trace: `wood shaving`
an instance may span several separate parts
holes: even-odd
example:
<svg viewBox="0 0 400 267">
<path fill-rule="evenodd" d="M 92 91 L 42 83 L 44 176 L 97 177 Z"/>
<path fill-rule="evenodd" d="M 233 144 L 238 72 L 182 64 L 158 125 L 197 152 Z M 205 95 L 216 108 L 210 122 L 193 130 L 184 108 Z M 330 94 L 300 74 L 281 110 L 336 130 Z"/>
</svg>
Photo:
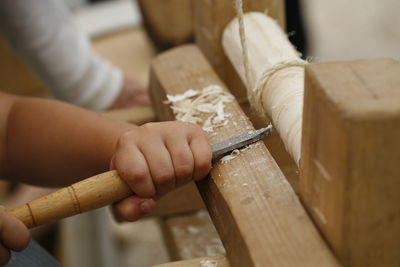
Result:
<svg viewBox="0 0 400 267">
<path fill-rule="evenodd" d="M 239 155 L 241 151 L 237 149 L 236 149 L 232 151 L 231 154 L 225 156 L 220 159 L 220 161 L 224 164 L 235 158 Z"/>
<path fill-rule="evenodd" d="M 251 144 L 240 149 L 236 149 L 231 152 L 230 154 L 225 156 L 220 159 L 221 163 L 225 164 L 226 163 L 235 158 L 241 153 L 251 148 L 252 147 L 257 146 L 257 143 L 253 143 L 255 144 Z"/>
<path fill-rule="evenodd" d="M 172 104 L 171 108 L 177 120 L 180 121 L 194 123 L 200 125 L 207 132 L 213 132 L 215 128 L 226 125 L 228 121 L 224 119 L 231 115 L 224 112 L 225 103 L 231 102 L 235 99 L 231 94 L 223 90 L 222 86 L 216 85 L 210 85 L 200 90 L 196 90 L 190 89 L 182 94 L 174 95 L 167 95 L 167 99 L 163 104 Z"/>
<path fill-rule="evenodd" d="M 218 262 L 214 260 L 201 260 L 200 262 L 200 266 L 203 267 L 214 267 L 218 266 Z"/>
</svg>

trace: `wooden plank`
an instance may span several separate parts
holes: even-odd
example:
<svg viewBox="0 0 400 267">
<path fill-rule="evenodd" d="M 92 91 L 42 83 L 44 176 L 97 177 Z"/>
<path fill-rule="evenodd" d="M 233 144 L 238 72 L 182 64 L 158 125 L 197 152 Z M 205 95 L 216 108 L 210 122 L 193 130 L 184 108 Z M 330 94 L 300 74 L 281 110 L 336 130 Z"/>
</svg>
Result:
<svg viewBox="0 0 400 267">
<path fill-rule="evenodd" d="M 151 107 L 147 107 L 143 106 L 145 107 L 137 107 L 121 109 L 116 109 L 112 110 L 102 113 L 104 115 L 113 119 L 118 120 L 126 121 L 127 122 L 138 125 L 141 125 L 145 123 L 152 122 L 156 121 L 156 117 L 152 108 Z"/>
<path fill-rule="evenodd" d="M 93 42 L 93 47 L 96 52 L 104 58 L 121 69 L 122 72 L 129 77 L 133 78 L 144 84 L 148 84 L 149 69 L 151 60 L 155 54 L 155 48 L 151 41 L 148 37 L 143 27 L 137 27 L 119 31 L 118 31 L 105 35 L 94 38 Z"/>
<path fill-rule="evenodd" d="M 236 16 L 236 12 L 234 8 L 234 1 L 230 0 L 197 0 L 193 1 L 194 9 L 194 30 L 196 43 L 219 75 L 234 95 L 240 99 L 246 97 L 244 86 L 242 82 L 234 70 L 230 62 L 226 57 L 222 47 L 222 34 L 227 24 Z M 284 0 L 248 0 L 243 2 L 244 12 L 255 11 L 264 12 L 266 9 L 270 16 L 276 19 L 283 28 L 285 24 L 285 7 Z"/>
<path fill-rule="evenodd" d="M 400 266 L 400 193 L 400 164 L 400 90 L 400 62 L 388 59 L 380 60 L 358 61 L 342 63 L 328 63 L 311 65 L 306 68 L 303 135 L 302 144 L 302 159 L 300 189 L 302 198 L 319 227 L 345 266 Z"/>
<path fill-rule="evenodd" d="M 0 82 L 1 86 L 0 90 L 7 93 L 28 96 L 34 96 L 41 97 L 47 95 L 47 90 L 43 84 L 32 71 L 14 52 L 5 40 L 0 36 Z"/>
<path fill-rule="evenodd" d="M 178 45 L 192 40 L 193 36 L 193 26 L 191 0 L 139 0 L 140 6 L 146 27 L 150 35 L 159 46 L 168 46 Z"/>
<path fill-rule="evenodd" d="M 199 183 L 200 191 L 219 234 L 227 251 L 227 256 L 231 266 L 336 266 L 337 262 L 323 241 L 302 207 L 296 196 L 277 165 L 261 141 L 249 149 L 243 152 L 237 157 L 226 164 L 216 163 L 209 178 Z M 211 84 L 215 84 L 226 88 L 196 46 L 189 45 L 171 50 L 158 56 L 152 63 L 150 83 L 150 92 L 156 113 L 162 120 L 175 119 L 168 105 L 163 104 L 167 94 L 175 94 L 182 93 L 189 89 L 200 89 Z M 232 114 L 227 126 L 216 130 L 208 137 L 211 143 L 218 142 L 252 129 L 251 123 L 240 108 L 236 101 L 226 104 L 226 112 Z"/>
<path fill-rule="evenodd" d="M 165 264 L 155 265 L 152 267 L 218 267 L 228 267 L 230 266 L 228 261 L 227 261 L 226 257 L 221 255 L 222 256 L 204 257 L 189 260 L 179 261 L 167 263 Z"/>
<path fill-rule="evenodd" d="M 169 215 L 180 214 L 190 212 L 197 211 L 205 208 L 204 204 L 198 191 L 194 183 L 189 183 L 165 195 L 157 201 L 157 205 L 154 211 L 152 211 L 148 216 L 165 216 Z"/>
<path fill-rule="evenodd" d="M 286 178 L 289 182 L 296 193 L 298 193 L 299 171 L 297 166 L 287 151 L 286 152 L 285 146 L 276 130 L 272 135 L 267 138 L 263 139 L 265 145 L 271 154 Z M 264 127 L 271 122 L 269 118 L 260 118 L 250 106 L 248 102 L 240 105 L 243 110 L 250 120 L 256 129 Z"/>
<path fill-rule="evenodd" d="M 206 210 L 199 211 L 173 216 L 168 216 L 161 218 L 161 224 L 162 226 L 167 248 L 169 252 L 171 260 L 175 261 L 178 260 L 187 260 L 200 257 L 222 255 L 220 254 L 225 254 L 225 250 L 223 246 L 216 230 Z"/>
</svg>

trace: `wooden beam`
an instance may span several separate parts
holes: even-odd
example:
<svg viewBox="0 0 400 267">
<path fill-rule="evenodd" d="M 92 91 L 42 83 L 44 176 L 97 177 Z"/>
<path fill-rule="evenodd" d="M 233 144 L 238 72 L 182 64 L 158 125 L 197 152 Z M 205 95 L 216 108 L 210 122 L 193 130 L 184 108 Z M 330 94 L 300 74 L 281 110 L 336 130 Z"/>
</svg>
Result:
<svg viewBox="0 0 400 267">
<path fill-rule="evenodd" d="M 148 216 L 164 216 L 181 214 L 189 212 L 197 211 L 205 208 L 204 204 L 198 191 L 194 183 L 190 183 L 170 192 L 157 201 L 157 205 L 154 211 L 152 211 Z"/>
<path fill-rule="evenodd" d="M 236 266 L 336 266 L 337 262 L 323 241 L 302 207 L 296 196 L 277 165 L 261 141 L 250 149 L 243 152 L 236 158 L 226 164 L 216 163 L 208 178 L 199 183 L 200 191 L 225 247 L 230 264 Z M 156 113 L 162 121 L 175 119 L 168 105 L 163 104 L 167 93 L 172 95 L 182 93 L 189 89 L 200 89 L 211 84 L 219 85 L 226 88 L 199 50 L 194 45 L 189 45 L 171 50 L 158 56 L 153 62 L 151 70 L 150 91 Z M 209 137 L 211 143 L 218 142 L 252 129 L 252 125 L 236 102 L 226 104 L 226 112 L 232 114 L 230 121 L 226 127 L 217 129 Z"/>
<path fill-rule="evenodd" d="M 194 10 L 194 30 L 196 43 L 214 68 L 218 74 L 230 89 L 233 94 L 240 99 L 246 96 L 246 91 L 242 82 L 234 70 L 230 62 L 226 57 L 222 47 L 222 34 L 227 24 L 236 16 L 236 12 L 234 8 L 234 0 L 193 0 Z M 283 29 L 285 26 L 285 7 L 284 0 L 247 0 L 243 2 L 243 7 L 245 12 L 256 11 L 262 12 L 267 11 L 270 16 L 276 19 Z"/>
<path fill-rule="evenodd" d="M 30 96 L 43 97 L 47 95 L 47 92 L 46 88 L 43 84 L 32 71 L 20 58 L 12 49 L 4 38 L 0 36 L 0 77 L 1 91 L 7 93 L 26 96 Z"/>
<path fill-rule="evenodd" d="M 187 260 L 200 257 L 220 255 L 225 254 L 225 250 L 223 246 L 216 230 L 206 210 L 203 210 L 194 212 L 172 216 L 167 216 L 160 219 L 167 248 L 169 252 L 170 258 L 172 261 L 181 260 Z"/>
<path fill-rule="evenodd" d="M 139 0 L 139 2 L 146 28 L 150 35 L 157 44 L 159 46 L 166 46 L 168 47 L 181 44 L 189 41 L 193 39 L 193 25 L 191 0 Z"/>
<path fill-rule="evenodd" d="M 222 255 L 220 256 L 202 257 L 189 260 L 179 261 L 167 263 L 153 266 L 154 267 L 218 267 L 228 267 L 230 266 L 225 256 Z"/>
<path fill-rule="evenodd" d="M 400 156 L 400 62 L 388 59 L 376 60 L 317 64 L 306 67 L 303 135 L 300 189 L 303 200 L 321 230 L 345 266 L 399 266 L 400 260 L 400 166 L 399 162 Z"/>
<path fill-rule="evenodd" d="M 141 125 L 145 123 L 156 121 L 156 117 L 152 108 L 150 107 L 132 107 L 134 108 L 117 109 L 104 112 L 102 114 L 113 119 L 125 121 L 136 125 Z"/>
</svg>

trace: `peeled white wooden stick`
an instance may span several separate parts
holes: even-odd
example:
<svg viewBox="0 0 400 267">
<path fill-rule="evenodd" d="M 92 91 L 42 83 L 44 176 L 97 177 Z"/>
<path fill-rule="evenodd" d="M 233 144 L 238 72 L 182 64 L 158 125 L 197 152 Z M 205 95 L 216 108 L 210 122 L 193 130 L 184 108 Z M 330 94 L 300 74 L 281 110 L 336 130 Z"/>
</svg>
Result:
<svg viewBox="0 0 400 267">
<path fill-rule="evenodd" d="M 276 21 L 262 13 L 252 12 L 244 15 L 245 36 L 247 44 L 249 69 L 250 75 L 255 80 L 250 83 L 256 85 L 252 88 L 247 88 L 247 92 L 250 103 L 260 115 L 267 115 L 271 118 L 285 145 L 287 150 L 298 165 L 300 160 L 301 144 L 301 136 L 303 101 L 304 84 L 304 66 L 306 62 L 300 59 L 299 54 L 291 44 L 285 34 Z M 238 20 L 236 17 L 226 28 L 223 34 L 223 46 L 226 53 L 242 80 L 246 83 L 245 72 L 243 61 L 241 41 L 240 41 Z"/>
</svg>

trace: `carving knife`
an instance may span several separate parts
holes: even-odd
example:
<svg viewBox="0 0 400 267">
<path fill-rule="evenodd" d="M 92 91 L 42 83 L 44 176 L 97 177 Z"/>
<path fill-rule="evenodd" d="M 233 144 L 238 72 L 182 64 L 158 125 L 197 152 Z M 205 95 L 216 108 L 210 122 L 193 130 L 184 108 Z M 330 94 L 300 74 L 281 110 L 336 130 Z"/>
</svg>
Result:
<svg viewBox="0 0 400 267">
<path fill-rule="evenodd" d="M 59 190 L 15 208 L 8 211 L 6 211 L 19 219 L 29 228 L 35 227 L 43 224 L 51 222 L 80 213 L 102 207 L 119 201 L 134 194 L 125 182 L 119 176 L 115 170 L 113 170 L 86 179 Z M 274 130 L 271 124 L 269 126 L 258 130 L 254 130 L 213 145 L 211 147 L 213 155 L 213 162 L 230 152 L 234 150 L 256 142 L 268 135 Z"/>
<path fill-rule="evenodd" d="M 266 127 L 256 130 L 249 131 L 245 133 L 240 135 L 218 143 L 211 146 L 212 152 L 212 156 L 213 162 L 221 158 L 221 157 L 234 150 L 256 142 L 260 140 L 266 136 L 271 134 L 274 126 L 270 125 Z"/>
</svg>

